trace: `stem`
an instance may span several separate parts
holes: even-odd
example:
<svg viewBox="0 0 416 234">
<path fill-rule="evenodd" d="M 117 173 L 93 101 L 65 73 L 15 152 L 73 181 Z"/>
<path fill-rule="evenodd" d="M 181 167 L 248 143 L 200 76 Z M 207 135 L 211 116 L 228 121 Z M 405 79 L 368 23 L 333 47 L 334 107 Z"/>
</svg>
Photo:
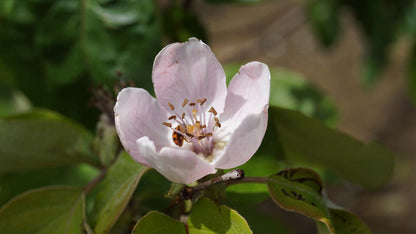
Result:
<svg viewBox="0 0 416 234">
<path fill-rule="evenodd" d="M 230 181 L 227 182 L 227 186 L 235 184 L 244 183 L 266 183 L 267 181 L 267 177 L 246 177 L 240 180 Z"/>
<path fill-rule="evenodd" d="M 83 188 L 84 193 L 87 194 L 100 182 L 103 180 L 107 172 L 107 168 L 103 169 L 102 169 L 100 173 Z"/>
<path fill-rule="evenodd" d="M 185 186 L 182 192 L 182 197 L 186 199 L 190 199 L 198 192 L 202 190 L 205 190 L 213 186 L 221 183 L 225 183 L 242 180 L 244 177 L 244 171 L 240 169 L 236 169 L 236 170 L 231 171 L 223 175 L 207 181 L 193 187 Z"/>
</svg>

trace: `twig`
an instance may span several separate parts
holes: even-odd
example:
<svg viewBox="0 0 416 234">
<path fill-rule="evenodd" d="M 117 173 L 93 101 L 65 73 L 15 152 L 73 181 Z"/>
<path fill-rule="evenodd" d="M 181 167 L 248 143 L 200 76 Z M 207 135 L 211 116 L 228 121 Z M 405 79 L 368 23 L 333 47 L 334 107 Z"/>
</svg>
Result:
<svg viewBox="0 0 416 234">
<path fill-rule="evenodd" d="M 207 181 L 193 187 L 185 186 L 181 194 L 184 199 L 190 199 L 198 192 L 202 190 L 204 190 L 212 186 L 222 183 L 242 180 L 244 177 L 244 171 L 240 169 L 236 169 L 236 170 L 231 171 L 223 175 Z"/>
<path fill-rule="evenodd" d="M 235 184 L 244 183 L 266 183 L 267 181 L 267 177 L 246 177 L 240 180 L 232 181 L 227 182 L 227 186 Z"/>
</svg>

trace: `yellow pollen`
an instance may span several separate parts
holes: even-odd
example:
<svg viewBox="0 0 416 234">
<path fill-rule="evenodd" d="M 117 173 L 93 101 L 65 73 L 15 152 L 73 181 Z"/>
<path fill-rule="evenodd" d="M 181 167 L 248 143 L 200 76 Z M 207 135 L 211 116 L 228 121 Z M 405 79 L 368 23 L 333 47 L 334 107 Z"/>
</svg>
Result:
<svg viewBox="0 0 416 234">
<path fill-rule="evenodd" d="M 194 107 L 192 110 L 193 115 L 195 116 L 197 113 L 197 111 Z"/>
<path fill-rule="evenodd" d="M 175 108 L 169 101 L 168 104 L 171 110 L 174 110 Z"/>
<path fill-rule="evenodd" d="M 192 133 L 195 129 L 195 126 L 193 125 L 189 125 L 185 127 L 187 128 L 186 129 L 188 133 Z"/>
<path fill-rule="evenodd" d="M 183 101 L 182 107 L 186 107 L 185 106 L 188 102 L 190 100 L 186 99 Z"/>
</svg>

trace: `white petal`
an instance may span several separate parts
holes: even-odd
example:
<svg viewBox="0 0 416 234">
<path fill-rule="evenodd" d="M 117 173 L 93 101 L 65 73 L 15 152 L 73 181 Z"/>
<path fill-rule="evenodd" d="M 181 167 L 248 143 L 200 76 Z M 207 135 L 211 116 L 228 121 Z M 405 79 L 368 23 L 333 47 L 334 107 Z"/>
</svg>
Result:
<svg viewBox="0 0 416 234">
<path fill-rule="evenodd" d="M 223 125 L 227 128 L 237 128 L 246 117 L 253 114 L 257 114 L 262 112 L 265 106 L 269 104 L 270 88 L 270 72 L 266 64 L 258 62 L 250 62 L 240 68 L 239 73 L 234 76 L 229 85 L 224 112 L 220 118 Z"/>
<path fill-rule="evenodd" d="M 214 165 L 216 168 L 227 169 L 236 167 L 241 165 L 248 161 L 252 157 L 259 147 L 261 143 L 265 133 L 267 127 L 268 113 L 268 105 L 266 105 L 261 113 L 251 115 L 245 118 L 241 124 L 235 129 L 229 138 L 227 145 L 225 147 L 223 152 L 219 151 L 213 156 L 217 159 L 215 160 Z"/>
<path fill-rule="evenodd" d="M 168 146 L 172 144 L 172 142 L 169 138 L 170 130 L 161 124 L 168 119 L 168 114 L 146 90 L 138 88 L 124 88 L 118 95 L 116 104 L 114 108 L 115 114 L 115 125 L 122 144 L 127 152 L 138 162 L 144 165 L 149 166 L 147 162 L 139 152 L 137 147 L 136 140 L 144 136 L 148 136 L 155 144 L 157 149 L 159 149 L 163 146 Z"/>
<path fill-rule="evenodd" d="M 226 94 L 226 81 L 223 69 L 209 47 L 201 41 L 191 37 L 188 42 L 171 44 L 165 47 L 157 56 L 154 63 L 152 75 L 156 96 L 162 106 L 169 110 L 169 102 L 179 109 L 177 113 L 183 113 L 181 106 L 185 98 L 194 103 L 198 99 L 207 99 L 205 107 L 214 106 L 218 113 L 222 113 L 224 106 Z"/>
<path fill-rule="evenodd" d="M 177 147 L 165 147 L 160 150 L 160 152 L 157 152 L 154 144 L 148 137 L 144 137 L 137 140 L 137 144 L 141 153 L 149 164 L 168 179 L 173 182 L 178 183 L 188 184 L 197 180 L 209 174 L 215 173 L 216 169 L 209 163 L 191 151 Z"/>
<path fill-rule="evenodd" d="M 240 68 L 239 73 L 234 76 L 229 85 L 224 112 L 221 116 L 221 121 L 222 127 L 215 132 L 215 140 L 218 142 L 227 142 L 224 150 L 218 150 L 214 151 L 215 167 L 224 169 L 238 166 L 249 160 L 259 147 L 264 136 L 267 125 L 267 118 L 270 89 L 270 72 L 266 64 L 258 62 L 250 62 Z"/>
</svg>

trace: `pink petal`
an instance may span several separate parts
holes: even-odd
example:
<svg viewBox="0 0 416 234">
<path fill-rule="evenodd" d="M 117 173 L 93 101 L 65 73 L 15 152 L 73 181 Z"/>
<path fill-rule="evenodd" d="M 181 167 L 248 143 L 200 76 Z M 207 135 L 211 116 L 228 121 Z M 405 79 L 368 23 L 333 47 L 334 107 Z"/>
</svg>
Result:
<svg viewBox="0 0 416 234">
<path fill-rule="evenodd" d="M 181 109 L 181 106 L 185 98 L 194 103 L 198 99 L 207 99 L 205 107 L 214 106 L 218 113 L 222 113 L 226 95 L 226 83 L 225 74 L 220 64 L 208 46 L 201 41 L 195 38 L 190 38 L 188 42 L 171 44 L 165 47 L 156 57 L 153 68 L 153 82 L 157 99 L 164 108 L 169 110 L 169 102 L 177 108 Z M 178 110 L 179 114 L 182 110 Z"/>
<path fill-rule="evenodd" d="M 247 117 L 234 131 L 231 135 L 229 139 L 230 139 L 223 152 L 218 152 L 217 159 L 214 164 L 215 168 L 226 169 L 233 168 L 241 165 L 245 163 L 252 157 L 259 147 L 261 143 L 265 133 L 267 127 L 268 111 L 268 104 L 262 112 L 256 115 L 254 114 Z"/>
<path fill-rule="evenodd" d="M 224 113 L 221 116 L 221 121 L 225 126 L 229 123 L 236 127 L 248 116 L 252 114 L 257 114 L 263 111 L 264 106 L 268 105 L 270 93 L 270 72 L 266 64 L 258 62 L 250 62 L 240 68 L 239 72 L 232 79 L 229 84 Z"/>
<path fill-rule="evenodd" d="M 260 145 L 264 135 L 267 125 L 267 112 L 269 100 L 270 88 L 270 72 L 266 64 L 258 62 L 250 62 L 240 68 L 239 73 L 234 76 L 229 85 L 224 112 L 221 116 L 221 120 L 222 126 L 217 133 L 218 141 L 223 141 L 228 142 L 223 153 L 217 152 L 215 166 L 218 168 L 230 168 L 238 166 L 246 162 L 256 151 Z"/>
<path fill-rule="evenodd" d="M 192 151 L 176 147 L 165 147 L 160 150 L 160 152 L 157 152 L 154 144 L 148 137 L 143 137 L 137 140 L 137 144 L 140 152 L 145 158 L 149 165 L 154 168 L 172 182 L 179 183 L 188 184 L 197 180 L 209 174 L 215 173 L 216 169 L 209 163 L 205 160 L 201 158 Z"/>
<path fill-rule="evenodd" d="M 163 146 L 168 146 L 172 144 L 172 142 L 169 138 L 171 130 L 161 124 L 168 119 L 168 114 L 146 90 L 138 88 L 124 88 L 118 95 L 116 104 L 114 108 L 115 114 L 115 125 L 122 144 L 127 152 L 138 162 L 144 165 L 149 166 L 143 155 L 140 154 L 136 143 L 137 139 L 147 135 L 155 144 L 157 149 L 159 149 Z"/>
</svg>

